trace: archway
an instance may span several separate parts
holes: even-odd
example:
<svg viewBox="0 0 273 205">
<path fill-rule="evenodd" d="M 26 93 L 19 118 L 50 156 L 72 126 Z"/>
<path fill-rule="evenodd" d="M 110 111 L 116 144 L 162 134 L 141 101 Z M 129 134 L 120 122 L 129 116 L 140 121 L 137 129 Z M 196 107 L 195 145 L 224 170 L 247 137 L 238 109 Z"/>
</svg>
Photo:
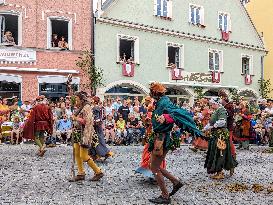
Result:
<svg viewBox="0 0 273 205">
<path fill-rule="evenodd" d="M 190 98 L 193 96 L 191 92 L 188 90 L 179 86 L 167 86 L 167 90 L 166 94 L 171 100 L 174 104 L 182 105 L 185 102 L 190 103 Z"/>
<path fill-rule="evenodd" d="M 257 99 L 259 95 L 258 94 L 255 90 L 250 89 L 246 88 L 247 89 L 240 89 L 238 92 L 238 94 L 246 99 L 250 99 L 253 98 Z"/>
</svg>

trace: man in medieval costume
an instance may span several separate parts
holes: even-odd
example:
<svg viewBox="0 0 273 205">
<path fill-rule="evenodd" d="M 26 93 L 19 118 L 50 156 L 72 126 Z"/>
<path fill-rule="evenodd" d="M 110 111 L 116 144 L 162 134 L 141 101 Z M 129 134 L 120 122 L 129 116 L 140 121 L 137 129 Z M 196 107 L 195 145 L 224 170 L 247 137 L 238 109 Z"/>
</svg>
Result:
<svg viewBox="0 0 273 205">
<path fill-rule="evenodd" d="M 104 161 L 105 160 L 108 158 L 113 156 L 113 151 L 112 153 L 108 147 L 107 147 L 105 139 L 102 125 L 103 125 L 102 109 L 100 105 L 100 98 L 96 96 L 94 96 L 92 100 L 94 105 L 93 108 L 94 123 L 94 127 L 97 137 L 98 135 L 98 140 L 96 144 L 93 144 L 95 145 L 91 147 L 90 151 L 93 159 L 96 160 L 101 159 L 99 158 L 104 157 Z"/>
<path fill-rule="evenodd" d="M 209 145 L 206 158 L 205 165 L 208 174 L 216 174 L 210 178 L 218 180 L 224 179 L 223 169 L 228 170 L 233 170 L 238 164 L 233 157 L 231 151 L 229 132 L 227 128 L 227 121 L 228 115 L 226 110 L 221 104 L 220 99 L 211 99 L 210 102 L 211 106 L 214 111 L 211 116 L 209 123 L 205 126 L 204 131 L 210 131 L 210 135 Z M 233 174 L 233 172 L 230 173 Z"/>
<path fill-rule="evenodd" d="M 46 147 L 45 140 L 46 134 L 52 134 L 53 130 L 53 114 L 51 108 L 47 105 L 45 96 L 40 96 L 36 98 L 36 100 L 37 104 L 34 106 L 30 113 L 30 115 L 24 127 L 23 132 L 23 138 L 28 139 L 34 139 L 35 143 L 39 147 L 38 152 L 38 156 L 43 157 L 46 151 Z"/>
<path fill-rule="evenodd" d="M 92 110 L 93 106 L 88 102 L 87 98 L 87 94 L 84 92 L 79 92 L 75 94 L 76 106 L 78 110 L 75 113 L 72 118 L 74 125 L 72 137 L 74 142 L 73 146 L 74 150 L 74 157 L 76 161 L 78 170 L 78 174 L 73 178 L 68 181 L 73 182 L 85 180 L 85 172 L 83 162 L 86 162 L 90 168 L 94 171 L 95 174 L 91 181 L 99 181 L 104 175 L 102 171 L 95 163 L 89 154 L 90 147 L 94 146 L 95 141 L 97 141 L 97 137 L 95 133 L 94 124 L 93 112 Z"/>
<path fill-rule="evenodd" d="M 158 83 L 152 83 L 150 87 L 150 95 L 155 101 L 155 105 L 154 110 L 152 114 L 152 122 L 153 132 L 151 135 L 149 142 L 149 150 L 151 153 L 151 163 L 150 167 L 161 190 L 161 194 L 159 197 L 149 200 L 150 202 L 158 204 L 170 204 L 171 202 L 170 197 L 174 195 L 183 185 L 181 181 L 170 173 L 165 169 L 161 167 L 162 162 L 164 161 L 168 151 L 173 150 L 180 146 L 181 139 L 179 138 L 171 137 L 170 133 L 171 133 L 174 123 L 178 126 L 183 130 L 190 132 L 197 136 L 203 135 L 197 128 L 192 117 L 189 112 L 174 105 L 166 95 L 165 97 L 166 88 L 162 84 Z M 171 181 L 173 185 L 173 189 L 171 193 L 168 192 L 164 179 L 164 176 Z"/>
<path fill-rule="evenodd" d="M 144 104 L 147 110 L 147 112 L 145 116 L 145 119 L 143 119 L 143 123 L 145 127 L 145 138 L 143 142 L 144 148 L 142 154 L 141 160 L 140 167 L 137 168 L 135 172 L 141 174 L 142 174 L 150 179 L 154 179 L 154 176 L 151 170 L 150 169 L 150 162 L 151 154 L 148 150 L 149 148 L 149 144 L 148 142 L 153 130 L 152 129 L 152 123 L 151 119 L 152 117 L 152 113 L 154 109 L 154 103 L 153 99 L 149 96 L 148 95 L 145 99 Z M 161 167 L 165 169 L 166 167 L 166 161 L 164 160 L 161 165 Z"/>
</svg>

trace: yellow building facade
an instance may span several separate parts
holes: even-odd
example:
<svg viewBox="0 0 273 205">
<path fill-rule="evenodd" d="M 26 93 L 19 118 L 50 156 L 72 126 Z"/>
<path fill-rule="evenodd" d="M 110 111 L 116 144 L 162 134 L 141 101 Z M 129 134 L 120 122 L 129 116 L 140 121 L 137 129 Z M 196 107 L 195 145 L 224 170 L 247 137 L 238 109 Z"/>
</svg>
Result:
<svg viewBox="0 0 273 205">
<path fill-rule="evenodd" d="M 264 61 L 264 78 L 265 80 L 269 79 L 271 83 L 272 87 L 273 85 L 273 0 L 250 0 L 246 5 L 247 10 L 257 30 L 261 36 L 263 36 L 264 43 L 267 50 L 269 51 L 267 55 L 265 56 Z M 273 92 L 271 92 L 271 99 L 273 96 Z"/>
</svg>

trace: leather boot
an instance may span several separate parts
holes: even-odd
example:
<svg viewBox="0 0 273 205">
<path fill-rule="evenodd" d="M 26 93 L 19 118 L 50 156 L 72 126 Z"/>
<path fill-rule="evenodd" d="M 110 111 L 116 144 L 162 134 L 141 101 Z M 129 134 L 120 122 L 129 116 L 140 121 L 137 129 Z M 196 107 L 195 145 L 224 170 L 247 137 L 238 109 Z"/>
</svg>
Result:
<svg viewBox="0 0 273 205">
<path fill-rule="evenodd" d="M 210 178 L 218 180 L 224 179 L 224 173 L 222 172 L 218 172 L 218 173 Z"/>
<path fill-rule="evenodd" d="M 102 173 L 98 173 L 100 174 L 95 174 L 93 178 L 90 179 L 90 181 L 98 181 L 105 175 Z"/>
<path fill-rule="evenodd" d="M 74 182 L 81 181 L 85 180 L 85 175 L 78 175 L 73 178 L 69 179 L 69 182 Z"/>
</svg>

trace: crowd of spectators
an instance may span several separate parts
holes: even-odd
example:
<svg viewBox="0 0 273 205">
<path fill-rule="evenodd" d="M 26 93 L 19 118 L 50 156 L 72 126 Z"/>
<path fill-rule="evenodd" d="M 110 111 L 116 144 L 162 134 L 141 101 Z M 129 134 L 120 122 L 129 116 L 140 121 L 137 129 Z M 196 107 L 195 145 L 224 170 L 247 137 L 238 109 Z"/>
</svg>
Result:
<svg viewBox="0 0 273 205">
<path fill-rule="evenodd" d="M 106 143 L 114 145 L 121 145 L 140 144 L 145 138 L 145 131 L 146 127 L 145 122 L 147 115 L 147 109 L 143 101 L 136 97 L 132 99 L 127 98 L 123 99 L 119 97 L 114 98 L 106 97 L 104 101 L 100 102 L 101 114 L 103 122 L 103 127 Z M 234 141 L 236 142 L 242 134 L 247 136 L 251 142 L 260 145 L 268 145 L 273 146 L 273 134 L 272 130 L 273 108 L 273 101 L 264 99 L 256 99 L 246 100 L 242 98 L 237 102 L 233 102 L 234 116 Z M 22 129 L 33 106 L 35 106 L 36 101 L 26 101 L 22 102 L 15 97 L 11 99 L 0 98 L 0 126 L 1 124 L 0 140 L 7 143 L 17 144 L 22 142 L 21 135 Z M 69 144 L 71 139 L 73 124 L 71 119 L 74 109 L 71 105 L 72 99 L 68 96 L 62 97 L 56 102 L 47 101 L 52 110 L 54 118 L 54 126 L 52 136 L 48 136 L 47 141 L 48 144 L 57 144 L 55 143 Z M 192 107 L 187 102 L 179 102 L 177 106 L 189 111 L 199 127 L 202 130 L 210 118 L 210 116 L 213 111 L 210 106 L 209 100 L 204 98 L 196 101 Z M 194 137 L 187 133 L 180 131 L 179 127 L 174 126 L 173 133 L 180 136 L 183 143 L 192 143 Z M 247 126 L 248 132 L 242 132 Z"/>
</svg>

